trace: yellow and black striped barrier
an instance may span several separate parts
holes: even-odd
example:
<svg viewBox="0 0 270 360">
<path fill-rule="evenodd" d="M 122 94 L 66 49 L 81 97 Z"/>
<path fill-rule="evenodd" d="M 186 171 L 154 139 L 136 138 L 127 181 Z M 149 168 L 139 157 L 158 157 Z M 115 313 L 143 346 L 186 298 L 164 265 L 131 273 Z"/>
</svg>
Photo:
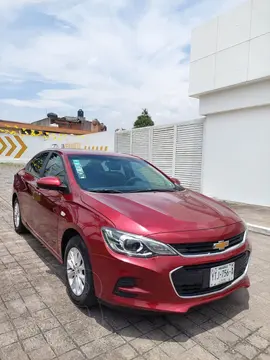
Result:
<svg viewBox="0 0 270 360">
<path fill-rule="evenodd" d="M 91 146 L 93 147 L 89 146 L 85 146 L 85 149 L 91 150 L 102 151 L 108 151 L 108 146 Z"/>
<path fill-rule="evenodd" d="M 27 146 L 22 139 L 17 135 L 12 136 L 6 136 L 0 137 L 0 155 L 7 157 L 13 156 L 15 160 L 16 159 L 19 159 L 24 153 L 28 148 Z M 15 153 L 16 150 L 20 150 L 18 151 Z"/>
<path fill-rule="evenodd" d="M 98 151 L 108 151 L 108 146 L 99 146 L 83 145 L 80 143 L 66 143 L 61 145 L 62 148 L 75 149 L 89 150 Z"/>
</svg>

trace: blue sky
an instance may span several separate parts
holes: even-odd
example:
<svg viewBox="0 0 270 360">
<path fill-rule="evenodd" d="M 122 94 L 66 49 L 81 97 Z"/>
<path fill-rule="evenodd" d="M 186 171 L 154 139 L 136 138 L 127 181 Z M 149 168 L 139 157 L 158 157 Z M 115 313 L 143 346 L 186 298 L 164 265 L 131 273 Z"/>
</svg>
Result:
<svg viewBox="0 0 270 360">
<path fill-rule="evenodd" d="M 188 79 L 190 44 L 190 36 L 192 28 L 243 0 L 112 0 L 4 0 L 0 0 L 0 30 L 2 35 L 0 39 L 1 50 L 0 61 L 0 119 L 29 122 L 45 117 L 46 112 L 55 112 L 61 115 L 75 115 L 78 108 L 83 107 L 88 118 L 98 118 L 112 129 L 119 127 L 129 128 L 143 108 L 147 107 L 156 124 L 169 123 L 198 117 L 198 100 L 188 98 Z"/>
</svg>

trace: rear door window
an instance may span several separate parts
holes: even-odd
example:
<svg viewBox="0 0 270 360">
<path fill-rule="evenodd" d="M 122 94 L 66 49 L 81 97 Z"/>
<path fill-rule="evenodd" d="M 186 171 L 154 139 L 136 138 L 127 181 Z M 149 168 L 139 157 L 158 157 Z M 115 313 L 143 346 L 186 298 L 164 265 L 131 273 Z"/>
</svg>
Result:
<svg viewBox="0 0 270 360">
<path fill-rule="evenodd" d="M 32 159 L 28 164 L 26 167 L 26 171 L 35 177 L 39 178 L 41 175 L 42 170 L 45 163 L 47 159 L 49 152 L 44 152 L 40 154 L 39 154 Z"/>
</svg>

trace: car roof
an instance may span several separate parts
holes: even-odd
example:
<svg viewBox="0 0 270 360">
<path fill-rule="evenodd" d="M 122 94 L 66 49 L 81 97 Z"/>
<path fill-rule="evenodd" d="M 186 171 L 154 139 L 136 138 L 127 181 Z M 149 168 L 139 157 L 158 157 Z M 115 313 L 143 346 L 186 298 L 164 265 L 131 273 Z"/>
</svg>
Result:
<svg viewBox="0 0 270 360">
<path fill-rule="evenodd" d="M 58 152 L 64 155 L 87 155 L 109 156 L 122 157 L 131 158 L 135 158 L 137 157 L 132 155 L 126 154 L 112 152 L 102 151 L 94 151 L 78 149 L 74 149 L 62 148 L 61 149 L 57 148 L 51 148 L 46 150 L 57 152 Z"/>
</svg>

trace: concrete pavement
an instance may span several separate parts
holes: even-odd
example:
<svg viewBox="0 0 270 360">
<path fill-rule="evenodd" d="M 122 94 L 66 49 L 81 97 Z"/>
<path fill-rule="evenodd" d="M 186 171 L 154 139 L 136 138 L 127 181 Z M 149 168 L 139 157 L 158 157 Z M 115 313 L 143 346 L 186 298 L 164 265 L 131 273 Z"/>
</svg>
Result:
<svg viewBox="0 0 270 360">
<path fill-rule="evenodd" d="M 243 218 L 246 222 L 248 226 L 250 231 L 264 235 L 270 236 L 270 207 L 262 206 L 251 205 L 238 203 L 227 202 L 227 204 Z"/>
</svg>

